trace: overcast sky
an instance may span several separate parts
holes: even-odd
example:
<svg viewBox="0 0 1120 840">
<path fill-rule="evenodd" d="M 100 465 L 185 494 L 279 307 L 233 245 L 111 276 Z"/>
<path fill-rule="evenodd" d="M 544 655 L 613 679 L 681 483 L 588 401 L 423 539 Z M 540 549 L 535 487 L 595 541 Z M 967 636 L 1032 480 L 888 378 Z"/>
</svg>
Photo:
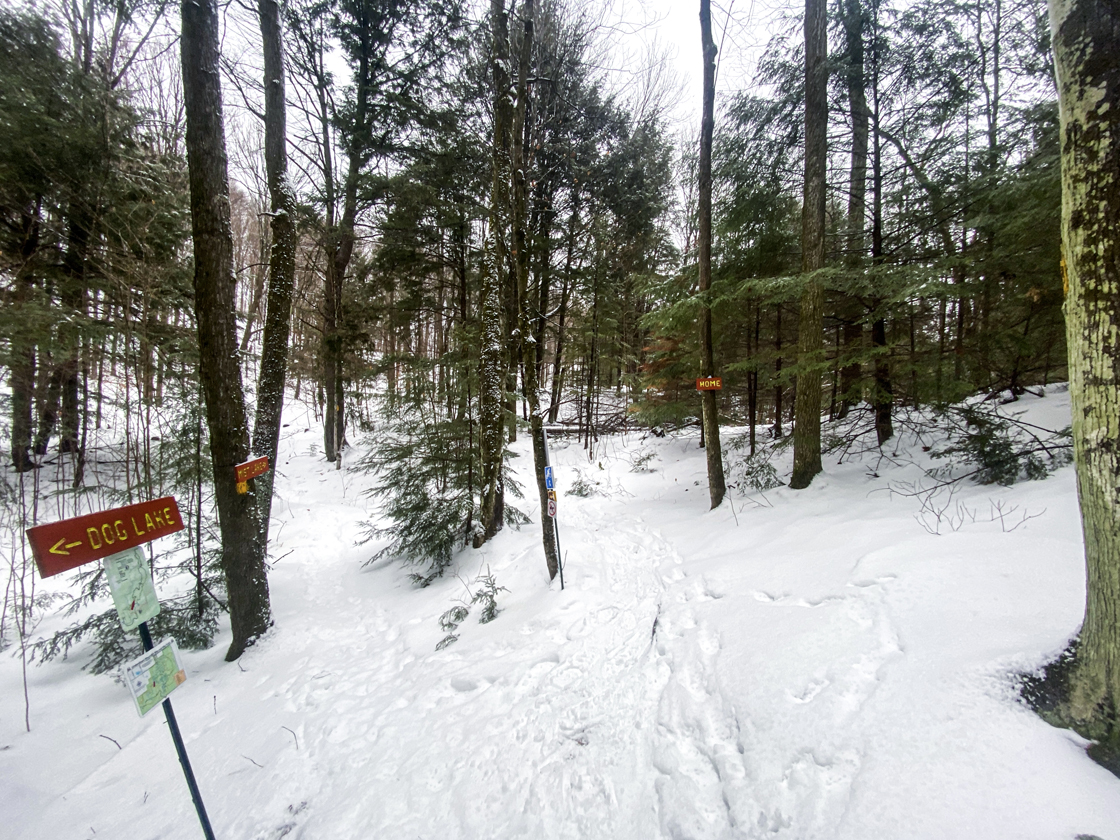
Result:
<svg viewBox="0 0 1120 840">
<path fill-rule="evenodd" d="M 695 121 L 698 130 L 702 93 L 702 62 L 699 17 L 699 0 L 622 0 L 618 7 L 619 43 L 629 42 L 621 53 L 632 61 L 636 53 L 655 45 L 668 51 L 673 71 L 678 75 L 682 91 L 674 104 L 674 111 L 682 129 Z M 714 36 L 718 50 L 717 101 L 725 95 L 748 85 L 757 59 L 775 27 L 773 22 L 780 14 L 796 12 L 796 4 L 787 0 L 712 0 L 712 13 Z"/>
</svg>

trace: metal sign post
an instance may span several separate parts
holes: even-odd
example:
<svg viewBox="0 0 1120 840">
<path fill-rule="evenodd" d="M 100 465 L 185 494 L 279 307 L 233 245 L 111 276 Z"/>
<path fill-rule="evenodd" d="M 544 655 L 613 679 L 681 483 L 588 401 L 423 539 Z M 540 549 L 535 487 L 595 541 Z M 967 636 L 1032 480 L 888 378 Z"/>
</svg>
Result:
<svg viewBox="0 0 1120 840">
<path fill-rule="evenodd" d="M 177 532 L 185 527 L 175 499 L 164 498 L 34 527 L 25 531 L 41 576 L 45 578 L 76 568 L 82 564 L 104 558 L 106 574 L 115 606 L 125 631 L 138 629 L 145 653 L 152 652 L 154 645 L 146 622 L 161 611 L 149 568 L 139 546 L 162 536 Z M 185 680 L 185 674 L 178 665 L 173 646 L 167 647 L 169 661 L 162 646 L 156 656 L 143 656 L 126 666 L 126 672 L 144 683 L 130 686 L 142 716 L 161 700 L 168 725 L 206 840 L 215 839 L 170 701 L 167 695 Z"/>
<path fill-rule="evenodd" d="M 557 560 L 562 592 L 565 588 L 564 579 L 563 556 L 561 552 L 558 522 L 556 519 L 557 507 L 553 470 L 550 464 L 547 430 L 542 429 L 544 443 L 545 465 L 545 482 L 548 493 L 548 515 L 553 518 L 553 525 L 557 554 Z"/>
<path fill-rule="evenodd" d="M 169 697 L 162 700 L 164 713 L 183 772 L 206 840 L 216 840 L 190 763 Z M 143 622 L 138 626 L 143 646 L 145 651 L 151 651 L 154 647 L 147 623 Z"/>
</svg>

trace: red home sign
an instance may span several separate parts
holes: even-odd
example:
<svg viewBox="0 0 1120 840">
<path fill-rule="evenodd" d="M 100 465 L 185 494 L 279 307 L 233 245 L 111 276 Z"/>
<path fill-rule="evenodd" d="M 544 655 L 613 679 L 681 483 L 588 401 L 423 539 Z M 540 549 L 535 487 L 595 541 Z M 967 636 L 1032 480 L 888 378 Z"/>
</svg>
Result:
<svg viewBox="0 0 1120 840">
<path fill-rule="evenodd" d="M 721 377 L 711 376 L 696 379 L 696 389 L 699 391 L 718 390 L 722 390 L 722 381 Z"/>
<path fill-rule="evenodd" d="M 159 499 L 34 527 L 25 531 L 42 578 L 49 577 L 183 529 L 184 524 L 174 497 L 164 497 Z"/>
</svg>

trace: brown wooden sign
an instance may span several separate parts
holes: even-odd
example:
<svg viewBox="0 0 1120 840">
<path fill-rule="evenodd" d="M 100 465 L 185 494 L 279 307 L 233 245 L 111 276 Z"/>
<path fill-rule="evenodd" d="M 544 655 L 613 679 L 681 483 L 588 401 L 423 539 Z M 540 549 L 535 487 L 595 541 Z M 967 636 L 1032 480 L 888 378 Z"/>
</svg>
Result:
<svg viewBox="0 0 1120 840">
<path fill-rule="evenodd" d="M 235 478 L 238 483 L 242 483 L 254 478 L 258 477 L 268 472 L 270 468 L 268 456 L 263 456 L 235 466 Z"/>
<path fill-rule="evenodd" d="M 181 530 L 185 527 L 175 499 L 171 496 L 34 527 L 25 531 L 42 578 L 49 577 Z"/>
<path fill-rule="evenodd" d="M 696 389 L 699 391 L 713 391 L 722 389 L 722 381 L 721 377 L 713 376 L 711 377 L 704 377 L 696 379 Z"/>
</svg>

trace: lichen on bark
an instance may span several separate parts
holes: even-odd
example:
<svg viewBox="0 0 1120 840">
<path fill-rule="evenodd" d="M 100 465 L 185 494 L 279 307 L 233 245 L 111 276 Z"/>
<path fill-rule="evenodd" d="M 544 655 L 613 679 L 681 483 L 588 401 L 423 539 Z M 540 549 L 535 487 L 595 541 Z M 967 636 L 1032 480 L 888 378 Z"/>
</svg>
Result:
<svg viewBox="0 0 1120 840">
<path fill-rule="evenodd" d="M 1085 546 L 1087 578 L 1086 610 L 1063 700 L 1053 717 L 1097 740 L 1111 752 L 1120 753 L 1120 731 L 1115 718 L 1120 705 L 1120 63 L 1120 8 L 1107 0 L 1050 0 L 1050 22 L 1060 102 L 1062 157 L 1062 239 L 1067 283 L 1066 316 L 1075 461 Z"/>
</svg>

